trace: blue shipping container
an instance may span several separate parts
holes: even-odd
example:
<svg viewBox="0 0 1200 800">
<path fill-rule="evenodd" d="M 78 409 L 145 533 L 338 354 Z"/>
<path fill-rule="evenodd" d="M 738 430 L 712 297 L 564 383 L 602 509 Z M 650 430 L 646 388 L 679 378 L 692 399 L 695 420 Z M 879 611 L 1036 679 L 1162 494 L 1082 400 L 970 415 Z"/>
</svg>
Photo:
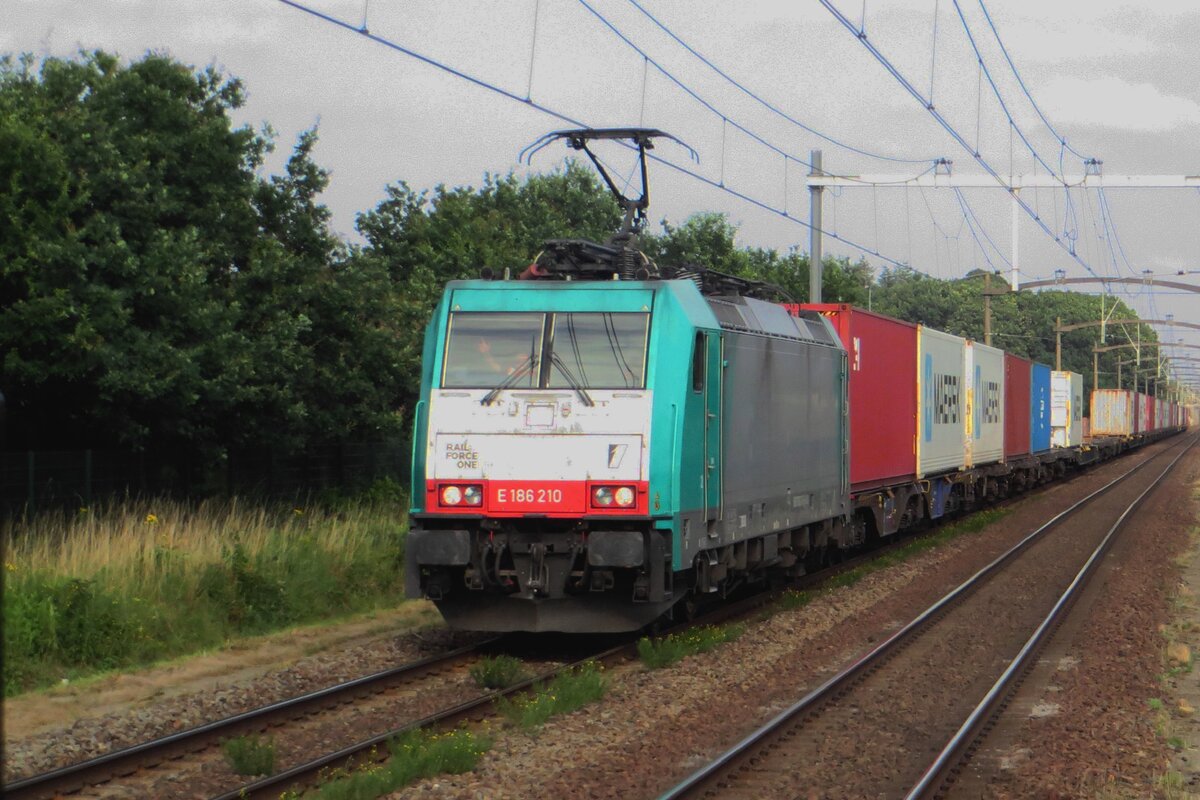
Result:
<svg viewBox="0 0 1200 800">
<path fill-rule="evenodd" d="M 1031 374 L 1031 452 L 1036 453 L 1051 449 L 1051 367 L 1034 362 Z"/>
</svg>

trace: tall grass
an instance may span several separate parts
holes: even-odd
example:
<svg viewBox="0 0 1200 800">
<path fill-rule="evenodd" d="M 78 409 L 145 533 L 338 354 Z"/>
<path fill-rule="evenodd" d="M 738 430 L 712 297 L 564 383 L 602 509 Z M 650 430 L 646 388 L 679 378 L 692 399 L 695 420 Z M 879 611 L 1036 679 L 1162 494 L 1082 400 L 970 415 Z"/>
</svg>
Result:
<svg viewBox="0 0 1200 800">
<path fill-rule="evenodd" d="M 125 501 L 108 508 L 42 514 L 31 520 L 9 520 L 0 525 L 4 546 L 4 695 L 107 669 L 135 665 L 219 645 L 234 636 L 249 635 L 397 602 L 403 595 L 403 536 L 408 524 L 400 491 L 375 491 L 361 502 L 339 501 L 292 507 L 267 506 L 233 499 L 192 504 L 162 500 Z"/>
</svg>

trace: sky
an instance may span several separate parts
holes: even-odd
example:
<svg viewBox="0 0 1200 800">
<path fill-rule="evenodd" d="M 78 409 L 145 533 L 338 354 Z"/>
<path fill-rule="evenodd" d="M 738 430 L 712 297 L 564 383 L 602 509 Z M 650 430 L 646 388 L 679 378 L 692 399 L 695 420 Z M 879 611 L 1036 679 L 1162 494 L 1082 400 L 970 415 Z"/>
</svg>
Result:
<svg viewBox="0 0 1200 800">
<path fill-rule="evenodd" d="M 773 2 L 671 0 L 295 0 L 344 26 L 278 0 L 0 0 L 0 52 L 59 57 L 98 48 L 135 60 L 148 51 L 164 52 L 199 69 L 211 65 L 245 81 L 248 101 L 236 114 L 237 123 L 272 128 L 278 147 L 263 169 L 278 172 L 300 133 L 317 125 L 316 160 L 332 174 L 324 200 L 339 235 L 356 242 L 355 216 L 383 200 L 387 185 L 403 181 L 414 188 L 479 184 L 486 173 L 546 171 L 562 166 L 565 147 L 546 147 L 528 165 L 518 162 L 520 150 L 548 131 L 571 126 L 539 107 L 593 127 L 660 127 L 695 148 L 698 164 L 679 146 L 662 142 L 654 153 L 694 176 L 660 162 L 651 165 L 651 220 L 677 223 L 703 210 L 728 213 L 743 245 L 809 251 L 809 193 L 804 183 L 810 151 L 821 149 L 825 171 L 843 175 L 882 174 L 901 180 L 931 169 L 934 159 L 948 159 L 954 175 L 986 174 L 973 152 L 1002 177 L 1083 173 L 1083 157 L 1098 159 L 1105 175 L 1200 176 L 1200 4 L 1192 0 L 849 0 Z M 1200 189 L 1058 189 L 1023 190 L 1021 197 L 1051 233 L 1022 212 L 1017 225 L 1021 279 L 1155 274 L 1200 286 Z M 1009 272 L 1012 255 L 1012 206 L 1005 188 L 921 189 L 900 184 L 838 188 L 824 197 L 824 251 L 886 267 L 901 263 L 943 279 L 981 268 Z M 1111 289 L 1144 317 L 1200 323 L 1200 295 L 1114 283 Z M 630 153 L 612 147 L 601 154 L 623 180 L 632 173 Z M 1200 344 L 1200 331 L 1158 326 L 1163 340 Z M 1200 372 L 1192 349 L 1174 352 L 1179 371 Z M 871 44 L 922 100 L 918 100 L 863 44 Z M 930 104 L 962 142 L 944 129 L 925 105 Z M 1009 68 L 1001 40 L 1025 88 Z"/>
</svg>

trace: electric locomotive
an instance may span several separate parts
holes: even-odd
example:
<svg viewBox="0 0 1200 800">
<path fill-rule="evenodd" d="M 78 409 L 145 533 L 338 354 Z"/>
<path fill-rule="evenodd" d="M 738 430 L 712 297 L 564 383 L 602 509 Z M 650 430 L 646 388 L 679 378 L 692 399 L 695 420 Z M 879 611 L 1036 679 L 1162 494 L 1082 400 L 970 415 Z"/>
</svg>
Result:
<svg viewBox="0 0 1200 800">
<path fill-rule="evenodd" d="M 847 355 L 831 323 L 816 312 L 785 310 L 774 287 L 689 265 L 659 266 L 636 249 L 636 233 L 646 223 L 646 152 L 661 131 L 638 129 L 588 130 L 551 133 L 539 145 L 561 138 L 589 156 L 626 212 L 621 230 L 605 244 L 576 240 L 549 241 L 538 259 L 516 279 L 456 281 L 448 285 L 426 331 L 420 400 L 415 409 L 412 524 L 407 543 L 406 593 L 431 598 L 451 626 L 473 630 L 634 631 L 702 595 L 728 591 L 745 580 L 761 580 L 772 566 L 801 572 L 831 545 L 844 546 L 861 534 L 848 518 Z M 627 139 L 639 150 L 642 196 L 624 197 L 587 145 L 594 139 Z"/>
</svg>

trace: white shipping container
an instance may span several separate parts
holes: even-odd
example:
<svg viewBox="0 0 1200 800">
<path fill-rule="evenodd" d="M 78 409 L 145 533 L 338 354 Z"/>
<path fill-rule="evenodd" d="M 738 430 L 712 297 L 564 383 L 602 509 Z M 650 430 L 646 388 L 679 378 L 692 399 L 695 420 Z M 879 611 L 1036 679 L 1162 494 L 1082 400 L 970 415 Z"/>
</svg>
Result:
<svg viewBox="0 0 1200 800">
<path fill-rule="evenodd" d="M 1134 432 L 1134 396 L 1130 390 L 1103 389 L 1093 391 L 1091 397 L 1091 435 L 1096 436 L 1131 436 Z"/>
<path fill-rule="evenodd" d="M 1141 393 L 1137 393 L 1136 398 L 1137 411 L 1136 428 L 1136 432 L 1141 433 L 1147 433 L 1149 428 L 1149 399 L 1147 395 Z"/>
<path fill-rule="evenodd" d="M 1004 355 L 1002 350 L 978 343 L 967 341 L 965 351 L 966 375 L 970 376 L 967 396 L 966 435 L 967 451 L 966 462 L 968 467 L 999 462 L 1003 459 L 1004 437 Z"/>
<path fill-rule="evenodd" d="M 1051 377 L 1051 443 L 1053 447 L 1072 447 L 1082 443 L 1082 374 L 1065 371 L 1053 371 Z"/>
<path fill-rule="evenodd" d="M 918 477 L 964 468 L 966 464 L 965 352 L 965 339 L 918 325 L 918 352 L 917 369 L 919 430 L 917 440 Z"/>
</svg>

